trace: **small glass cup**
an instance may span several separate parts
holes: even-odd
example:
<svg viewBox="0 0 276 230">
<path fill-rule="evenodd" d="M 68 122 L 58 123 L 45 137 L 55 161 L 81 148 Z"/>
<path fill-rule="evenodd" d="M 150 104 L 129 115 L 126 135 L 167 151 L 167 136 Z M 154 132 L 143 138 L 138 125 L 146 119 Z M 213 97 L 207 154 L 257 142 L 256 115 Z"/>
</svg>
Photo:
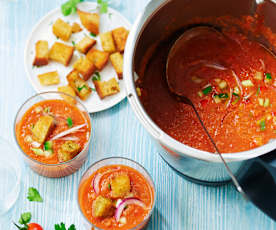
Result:
<svg viewBox="0 0 276 230">
<path fill-rule="evenodd" d="M 153 202 L 151 210 L 142 222 L 136 226 L 127 230 L 139 230 L 144 229 L 147 225 L 154 209 L 156 198 L 156 192 L 154 183 L 151 177 L 147 171 L 143 166 L 136 162 L 130 159 L 122 157 L 109 157 L 111 158 L 106 158 L 96 162 L 90 166 L 87 170 L 83 175 L 80 181 L 78 188 L 77 200 L 79 209 L 82 215 L 83 216 L 85 229 L 90 230 L 104 230 L 97 227 L 87 219 L 88 218 L 84 215 L 80 206 L 79 193 L 81 185 L 88 179 L 89 179 L 92 174 L 99 169 L 105 166 L 112 165 L 123 165 L 128 166 L 136 170 L 143 175 L 148 182 L 152 188 L 153 192 L 152 197 L 153 195 Z"/>
<path fill-rule="evenodd" d="M 0 215 L 4 214 L 5 213 L 13 206 L 17 199 L 20 191 L 21 168 L 21 166 L 17 156 L 16 152 L 8 142 L 1 138 L 0 139 Z"/>
<path fill-rule="evenodd" d="M 67 94 L 59 92 L 47 92 L 43 93 L 40 93 L 33 96 L 26 101 L 20 108 L 15 118 L 14 127 L 14 137 L 16 141 L 18 147 L 23 154 L 24 160 L 30 167 L 34 171 L 39 174 L 43 176 L 50 177 L 55 177 L 53 178 L 68 176 L 75 172 L 82 166 L 86 159 L 88 154 L 89 146 L 91 139 L 91 129 L 90 131 L 90 135 L 88 140 L 82 151 L 72 159 L 68 161 L 56 164 L 47 164 L 36 160 L 32 158 L 23 151 L 18 142 L 16 132 L 17 126 L 28 109 L 35 104 L 45 100 L 55 99 L 64 100 L 63 96 L 64 97 L 69 97 L 73 100 L 75 100 L 75 106 L 83 113 L 87 123 L 91 128 L 91 123 L 89 114 L 87 110 L 83 104 L 77 99 Z"/>
</svg>

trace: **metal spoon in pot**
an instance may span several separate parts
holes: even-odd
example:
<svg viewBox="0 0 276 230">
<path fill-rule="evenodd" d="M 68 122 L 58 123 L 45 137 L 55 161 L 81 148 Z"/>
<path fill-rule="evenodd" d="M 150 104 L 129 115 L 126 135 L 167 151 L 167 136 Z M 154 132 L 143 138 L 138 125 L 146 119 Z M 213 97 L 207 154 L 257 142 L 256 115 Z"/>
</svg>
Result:
<svg viewBox="0 0 276 230">
<path fill-rule="evenodd" d="M 221 160 L 225 166 L 227 171 L 229 174 L 237 190 L 246 198 L 246 196 L 239 183 L 237 179 L 234 175 L 224 159 L 215 142 L 209 133 L 192 101 L 186 96 L 185 96 L 184 92 L 174 79 L 175 75 L 175 69 L 169 68 L 174 60 L 173 58 L 177 51 L 185 46 L 189 40 L 197 36 L 203 35 L 207 33 L 215 33 L 219 38 L 223 39 L 224 35 L 217 30 L 211 27 L 205 26 L 201 26 L 199 27 L 195 27 L 184 32 L 176 41 L 171 48 L 167 59 L 166 68 L 166 78 L 167 82 L 170 92 L 174 95 L 177 100 L 191 106 L 193 109 L 200 123 L 210 140 L 216 151 L 219 155 Z M 180 63 L 175 66 L 174 64 L 174 68 L 181 65 Z"/>
</svg>

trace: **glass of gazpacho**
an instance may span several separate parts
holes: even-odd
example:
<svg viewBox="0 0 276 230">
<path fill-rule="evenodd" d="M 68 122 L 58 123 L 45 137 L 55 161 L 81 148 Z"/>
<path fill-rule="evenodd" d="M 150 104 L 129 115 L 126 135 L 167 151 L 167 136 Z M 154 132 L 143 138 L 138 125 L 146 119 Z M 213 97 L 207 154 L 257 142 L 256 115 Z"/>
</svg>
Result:
<svg viewBox="0 0 276 230">
<path fill-rule="evenodd" d="M 99 161 L 93 164 L 84 174 L 80 182 L 78 192 L 78 202 L 80 210 L 84 217 L 86 229 L 92 230 L 134 230 L 142 229 L 147 225 L 153 210 L 155 203 L 155 186 L 148 172 L 139 164 L 127 158 L 115 157 L 111 157 Z"/>
<path fill-rule="evenodd" d="M 91 135 L 91 126 L 89 114 L 85 107 L 76 99 L 66 94 L 58 92 L 48 92 L 38 94 L 28 99 L 20 108 L 16 116 L 14 126 L 14 132 L 16 141 L 23 154 L 25 162 L 36 172 L 41 175 L 48 177 L 61 177 L 69 175 L 78 170 L 83 164 L 87 157 Z"/>
</svg>

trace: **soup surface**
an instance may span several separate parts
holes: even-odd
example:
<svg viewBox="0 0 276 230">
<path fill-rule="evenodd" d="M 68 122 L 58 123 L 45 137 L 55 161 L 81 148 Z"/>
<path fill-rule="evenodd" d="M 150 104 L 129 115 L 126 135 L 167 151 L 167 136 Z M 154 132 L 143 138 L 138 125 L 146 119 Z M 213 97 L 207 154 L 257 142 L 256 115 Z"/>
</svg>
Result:
<svg viewBox="0 0 276 230">
<path fill-rule="evenodd" d="M 144 176 L 136 170 L 127 166 L 121 165 L 108 165 L 110 166 L 105 166 L 99 169 L 81 184 L 79 190 L 79 201 L 81 210 L 88 220 L 96 226 L 102 229 L 122 230 L 131 229 L 140 224 L 145 220 L 152 208 L 154 200 L 154 194 L 153 189 Z M 120 207 L 122 211 L 120 215 L 118 215 Z"/>
<path fill-rule="evenodd" d="M 74 105 L 68 103 L 63 100 L 45 100 L 34 105 L 26 111 L 21 120 L 16 127 L 16 136 L 19 144 L 23 151 L 32 158 L 40 162 L 51 164 L 55 164 L 65 162 L 71 160 L 79 153 L 80 153 L 88 141 L 90 136 L 90 123 L 88 124 L 87 119 L 83 113 Z"/>
<path fill-rule="evenodd" d="M 214 33 L 207 33 L 191 38 L 175 55 L 173 64 L 169 67 L 174 71 L 173 83 L 176 89 L 182 92 L 192 100 L 211 135 L 222 153 L 233 153 L 252 149 L 265 144 L 270 140 L 276 138 L 276 58 L 260 44 L 250 40 L 245 36 L 236 32 L 227 31 L 222 36 Z M 166 65 L 167 57 L 171 44 L 163 41 L 147 63 L 145 71 L 137 82 L 138 91 L 142 104 L 149 115 L 160 128 L 176 140 L 198 149 L 214 152 L 214 149 L 199 122 L 193 110 L 190 106 L 176 101 L 174 97 L 170 95 L 166 80 Z"/>
</svg>

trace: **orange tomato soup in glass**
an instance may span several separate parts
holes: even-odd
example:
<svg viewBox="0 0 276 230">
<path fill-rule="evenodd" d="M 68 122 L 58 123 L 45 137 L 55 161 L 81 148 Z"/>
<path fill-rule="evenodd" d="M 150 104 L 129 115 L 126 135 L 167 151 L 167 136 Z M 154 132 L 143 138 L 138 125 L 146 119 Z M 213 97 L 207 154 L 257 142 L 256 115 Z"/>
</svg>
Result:
<svg viewBox="0 0 276 230">
<path fill-rule="evenodd" d="M 99 169 L 94 173 L 80 185 L 78 196 L 80 208 L 85 217 L 96 227 L 101 229 L 116 230 L 127 230 L 135 228 L 137 225 L 141 224 L 142 226 L 138 228 L 141 229 L 147 223 L 143 223 L 149 216 L 154 204 L 154 190 L 145 177 L 138 171 L 128 166 L 122 165 L 108 165 L 110 166 L 105 166 Z"/>
<path fill-rule="evenodd" d="M 81 152 L 89 140 L 90 134 L 90 124 L 87 123 L 87 119 L 84 114 L 74 105 L 70 104 L 63 100 L 55 99 L 51 100 L 45 100 L 35 104 L 27 110 L 18 124 L 16 124 L 16 135 L 18 142 L 24 153 L 33 159 L 46 164 L 56 164 L 65 162 L 72 159 Z"/>
</svg>

